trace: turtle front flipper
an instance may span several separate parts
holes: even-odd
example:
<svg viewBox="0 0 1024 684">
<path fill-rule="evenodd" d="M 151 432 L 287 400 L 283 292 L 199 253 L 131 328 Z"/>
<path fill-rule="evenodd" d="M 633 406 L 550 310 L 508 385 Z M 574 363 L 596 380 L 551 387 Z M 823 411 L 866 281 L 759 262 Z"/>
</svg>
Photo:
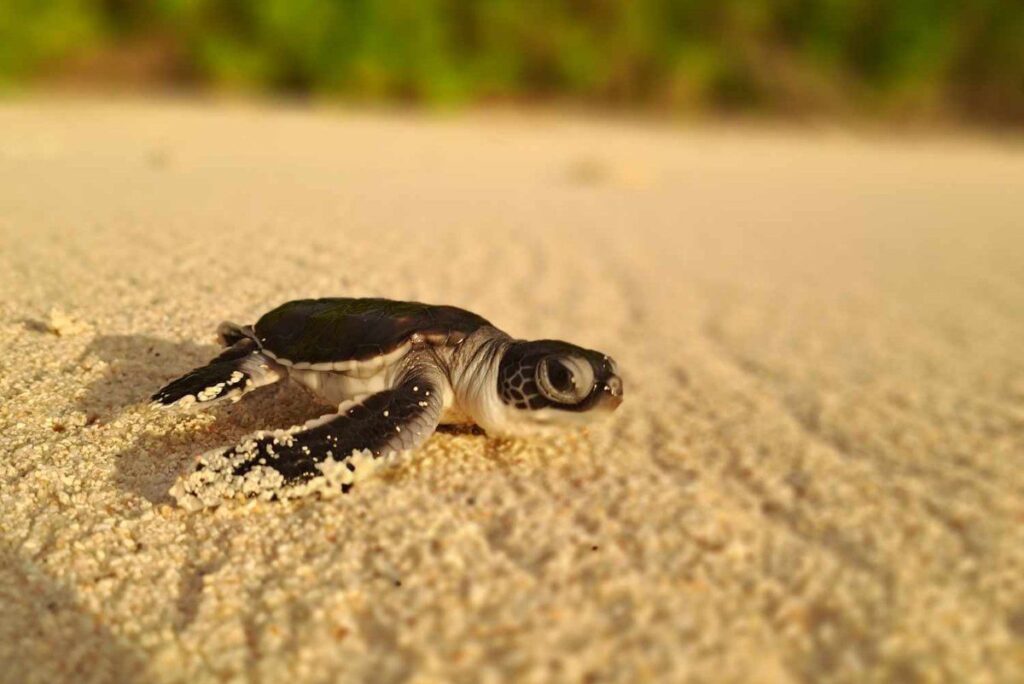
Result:
<svg viewBox="0 0 1024 684">
<path fill-rule="evenodd" d="M 249 391 L 278 381 L 284 376 L 276 364 L 257 350 L 256 342 L 248 338 L 241 338 L 209 363 L 192 371 L 162 388 L 151 397 L 154 406 L 161 408 L 171 407 L 188 408 L 203 407 L 224 399 L 236 400 Z"/>
<path fill-rule="evenodd" d="M 251 497 L 276 498 L 287 490 L 300 495 L 303 486 L 324 491 L 346 491 L 355 482 L 404 451 L 414 449 L 434 432 L 443 411 L 443 400 L 440 381 L 423 372 L 410 375 L 393 388 L 368 396 L 360 401 L 342 403 L 337 414 L 330 414 L 290 429 L 255 433 L 233 447 L 210 452 L 200 457 L 193 472 L 179 480 L 170 493 L 186 508 L 216 505 L 224 498 L 241 493 Z"/>
</svg>

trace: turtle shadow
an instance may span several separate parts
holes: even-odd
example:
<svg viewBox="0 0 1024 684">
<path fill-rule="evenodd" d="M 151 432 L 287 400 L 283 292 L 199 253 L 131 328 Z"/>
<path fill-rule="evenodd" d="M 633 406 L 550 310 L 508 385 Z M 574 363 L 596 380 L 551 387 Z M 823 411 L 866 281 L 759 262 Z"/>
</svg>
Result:
<svg viewBox="0 0 1024 684">
<path fill-rule="evenodd" d="M 127 407 L 147 402 L 150 396 L 167 382 L 212 359 L 220 349 L 214 344 L 197 344 L 189 341 L 175 342 L 145 335 L 102 335 L 95 338 L 84 350 L 77 361 L 78 366 L 90 370 L 97 361 L 107 364 L 102 376 L 88 386 L 84 394 L 76 399 L 76 407 L 94 421 L 114 418 Z"/>
<path fill-rule="evenodd" d="M 83 352 L 77 363 L 88 366 L 99 360 L 107 365 L 101 377 L 94 381 L 76 401 L 77 408 L 86 414 L 87 425 L 101 427 L 133 408 L 142 411 L 142 429 L 132 431 L 135 435 L 129 444 L 115 455 L 114 483 L 119 489 L 138 495 L 155 504 L 172 502 L 169 490 L 179 475 L 187 471 L 196 457 L 208 450 L 237 443 L 242 437 L 257 430 L 288 427 L 330 411 L 298 387 L 285 383 L 257 390 L 236 403 L 214 405 L 202 413 L 213 418 L 200 426 L 154 432 L 147 430 L 145 424 L 187 419 L 191 413 L 149 410 L 149 397 L 167 382 L 209 361 L 218 353 L 218 346 L 164 340 L 144 335 L 111 335 L 97 337 Z"/>
<path fill-rule="evenodd" d="M 435 431 L 442 434 L 470 436 L 486 436 L 486 432 L 481 428 L 474 424 L 442 424 L 437 426 Z"/>
</svg>

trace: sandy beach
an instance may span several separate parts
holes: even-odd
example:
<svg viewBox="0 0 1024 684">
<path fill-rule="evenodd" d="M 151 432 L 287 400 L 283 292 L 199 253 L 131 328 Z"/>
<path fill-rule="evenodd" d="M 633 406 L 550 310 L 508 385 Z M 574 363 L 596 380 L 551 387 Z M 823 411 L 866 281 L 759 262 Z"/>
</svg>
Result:
<svg viewBox="0 0 1024 684">
<path fill-rule="evenodd" d="M 0 680 L 7 682 L 361 681 L 558 682 L 1013 682 L 1024 677 L 1024 143 L 989 139 L 646 125 L 543 115 L 477 114 L 446 117 L 168 102 L 43 100 L 0 104 Z M 167 491 L 196 455 L 262 428 L 286 427 L 325 412 L 296 386 L 273 387 L 204 414 L 153 413 L 145 405 L 152 391 L 216 353 L 215 328 L 224 319 L 248 322 L 288 299 L 318 296 L 381 296 L 463 306 L 522 338 L 562 338 L 613 354 L 624 375 L 626 401 L 608 422 L 553 438 L 511 441 L 455 431 L 437 434 L 407 464 L 331 499 L 235 502 L 191 514 L 177 506 Z"/>
</svg>

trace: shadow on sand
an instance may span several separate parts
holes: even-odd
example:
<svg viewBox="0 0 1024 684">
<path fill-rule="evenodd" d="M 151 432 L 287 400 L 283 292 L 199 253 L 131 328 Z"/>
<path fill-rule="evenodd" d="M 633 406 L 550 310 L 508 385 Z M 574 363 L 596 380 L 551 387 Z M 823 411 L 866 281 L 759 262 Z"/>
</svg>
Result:
<svg viewBox="0 0 1024 684">
<path fill-rule="evenodd" d="M 77 402 L 77 407 L 86 414 L 104 422 L 111 420 L 127 407 L 148 402 L 150 395 L 170 379 L 206 362 L 218 353 L 217 345 L 201 345 L 190 342 L 173 342 L 143 335 L 106 335 L 96 337 L 83 352 L 78 361 L 79 365 L 89 366 L 97 359 L 106 363 L 107 367 L 102 377 L 91 384 Z"/>
<path fill-rule="evenodd" d="M 252 392 L 240 403 L 214 405 L 207 412 L 214 420 L 198 428 L 176 429 L 158 434 L 145 429 L 135 430 L 130 444 L 116 455 L 115 484 L 123 490 L 139 495 L 154 503 L 170 502 L 168 491 L 180 473 L 185 472 L 194 458 L 207 450 L 233 444 L 252 431 L 290 426 L 328 412 L 330 408 L 318 403 L 307 393 L 287 382 Z M 142 411 L 143 421 L 172 421 L 175 413 L 148 412 L 149 396 L 167 382 L 206 362 L 218 354 L 218 346 L 184 342 L 178 343 L 142 335 L 98 336 L 81 355 L 78 363 L 88 365 L 98 359 L 108 364 L 104 374 L 90 385 L 77 402 L 88 423 L 102 426 L 115 421 L 125 411 L 132 408 Z"/>
</svg>

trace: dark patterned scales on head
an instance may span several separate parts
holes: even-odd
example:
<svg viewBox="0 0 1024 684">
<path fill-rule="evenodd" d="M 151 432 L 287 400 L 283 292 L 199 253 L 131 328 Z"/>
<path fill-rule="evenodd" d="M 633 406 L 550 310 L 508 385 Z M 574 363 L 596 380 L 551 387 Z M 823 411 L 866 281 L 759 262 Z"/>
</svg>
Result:
<svg viewBox="0 0 1024 684">
<path fill-rule="evenodd" d="M 601 353 L 556 340 L 539 340 L 514 344 L 504 354 L 499 365 L 497 391 L 504 401 L 518 408 L 535 411 L 548 408 L 556 408 L 561 411 L 583 413 L 610 396 L 619 397 L 622 391 L 621 381 L 617 376 L 614 361 Z"/>
<path fill-rule="evenodd" d="M 317 364 L 369 359 L 383 355 L 400 347 L 416 334 L 433 343 L 456 343 L 479 328 L 491 325 L 486 319 L 460 308 L 374 298 L 357 299 L 341 298 L 299 300 L 286 303 L 263 316 L 254 326 L 256 336 L 262 348 L 279 361 L 292 363 Z"/>
<path fill-rule="evenodd" d="M 455 307 L 372 298 L 335 298 L 292 301 L 272 310 L 251 326 L 223 322 L 216 333 L 225 350 L 210 362 L 173 381 L 152 396 L 156 407 L 201 409 L 226 401 L 235 401 L 264 386 L 288 379 L 306 388 L 331 409 L 329 413 L 289 429 L 253 433 L 235 445 L 201 454 L 192 473 L 175 483 L 171 493 L 187 508 L 216 505 L 226 497 L 282 498 L 300 495 L 308 491 L 343 492 L 381 466 L 397 462 L 399 455 L 419 447 L 441 423 L 472 423 L 495 435 L 528 435 L 555 426 L 577 424 L 611 412 L 621 403 L 623 388 L 614 362 L 608 356 L 566 342 L 515 340 L 474 313 Z"/>
</svg>

